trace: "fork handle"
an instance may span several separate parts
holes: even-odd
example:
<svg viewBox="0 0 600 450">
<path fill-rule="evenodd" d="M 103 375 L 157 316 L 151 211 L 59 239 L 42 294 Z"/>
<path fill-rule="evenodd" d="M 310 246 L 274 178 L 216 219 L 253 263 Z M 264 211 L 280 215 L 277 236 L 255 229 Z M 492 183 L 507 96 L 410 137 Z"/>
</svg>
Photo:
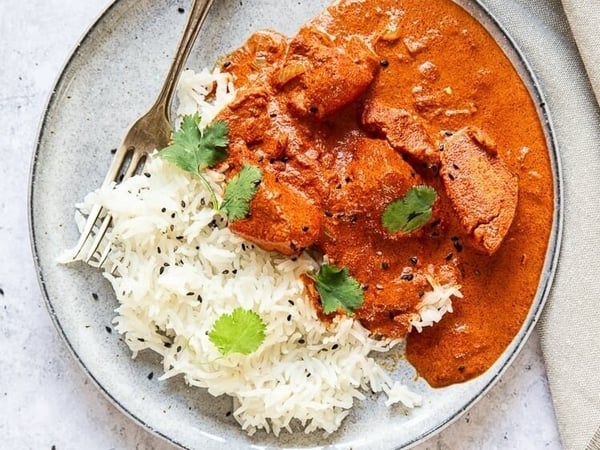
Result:
<svg viewBox="0 0 600 450">
<path fill-rule="evenodd" d="M 174 91 L 180 74 L 188 58 L 196 38 L 214 0 L 192 0 L 189 14 L 185 28 L 169 70 L 157 99 L 152 109 L 161 110 L 165 117 L 170 123 L 170 106 Z"/>
</svg>

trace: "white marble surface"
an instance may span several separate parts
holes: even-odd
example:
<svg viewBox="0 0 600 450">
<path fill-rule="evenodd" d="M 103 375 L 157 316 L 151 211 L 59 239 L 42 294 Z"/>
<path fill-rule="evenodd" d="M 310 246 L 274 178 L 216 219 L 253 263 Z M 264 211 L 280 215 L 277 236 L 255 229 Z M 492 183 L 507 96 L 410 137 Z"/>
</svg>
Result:
<svg viewBox="0 0 600 450">
<path fill-rule="evenodd" d="M 30 0 L 23 2 L 0 1 L 0 191 L 0 360 L 0 448 L 12 449 L 172 449 L 170 445 L 141 428 L 109 403 L 86 377 L 71 355 L 51 322 L 38 287 L 31 255 L 27 225 L 27 195 L 29 167 L 39 119 L 54 81 L 62 65 L 80 36 L 107 4 L 107 0 Z M 535 331 L 523 352 L 487 396 L 458 421 L 417 449 L 561 449 L 537 335 Z"/>
</svg>

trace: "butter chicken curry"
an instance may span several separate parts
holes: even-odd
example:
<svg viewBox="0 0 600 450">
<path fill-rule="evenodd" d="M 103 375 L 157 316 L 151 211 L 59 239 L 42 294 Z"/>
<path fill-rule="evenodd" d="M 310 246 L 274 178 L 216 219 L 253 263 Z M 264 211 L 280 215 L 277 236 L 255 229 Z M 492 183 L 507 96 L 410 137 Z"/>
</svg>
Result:
<svg viewBox="0 0 600 450">
<path fill-rule="evenodd" d="M 342 0 L 306 25 L 292 39 L 272 31 L 258 32 L 221 62 L 221 69 L 234 75 L 237 97 L 217 118 L 229 124 L 229 157 L 223 170 L 233 176 L 245 162 L 262 168 L 262 185 L 250 205 L 250 215 L 229 225 L 233 231 L 264 248 L 290 255 L 309 249 L 319 251 L 361 283 L 365 300 L 354 316 L 375 335 L 394 338 L 407 336 L 407 358 L 433 387 L 469 380 L 491 366 L 517 333 L 531 305 L 543 264 L 553 216 L 552 175 L 544 135 L 530 96 L 508 59 L 481 25 L 450 0 Z M 382 226 L 382 215 L 388 204 L 404 196 L 410 188 L 422 185 L 433 187 L 437 194 L 430 221 L 416 231 L 391 233 Z M 453 300 L 453 312 L 422 332 L 410 331 L 409 320 L 425 291 L 430 290 L 427 275 L 442 283 L 459 285 L 465 298 Z"/>
</svg>

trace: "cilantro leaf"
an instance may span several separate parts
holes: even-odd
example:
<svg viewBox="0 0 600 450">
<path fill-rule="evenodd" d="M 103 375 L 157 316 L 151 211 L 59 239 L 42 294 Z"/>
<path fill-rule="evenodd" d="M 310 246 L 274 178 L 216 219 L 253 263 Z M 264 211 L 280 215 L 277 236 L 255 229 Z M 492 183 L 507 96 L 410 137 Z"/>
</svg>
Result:
<svg viewBox="0 0 600 450">
<path fill-rule="evenodd" d="M 199 174 L 201 170 L 219 163 L 227 157 L 226 147 L 228 143 L 227 132 L 228 134 L 228 126 L 223 122 L 215 122 L 210 124 L 202 132 L 198 127 L 201 118 L 198 114 L 184 116 L 179 130 L 174 131 L 172 144 L 159 152 L 159 156 L 164 159 L 175 164 L 183 170 L 192 173 Z"/>
<path fill-rule="evenodd" d="M 400 231 L 409 233 L 418 229 L 425 225 L 432 216 L 433 205 L 437 198 L 437 194 L 435 190 L 428 186 L 422 185 L 420 186 L 415 186 L 408 190 L 405 196 L 388 204 L 382 215 L 382 226 L 389 232 L 395 232 Z"/>
<path fill-rule="evenodd" d="M 364 300 L 363 292 L 359 282 L 349 275 L 349 270 L 347 267 L 339 268 L 334 265 L 328 264 L 323 264 L 320 268 L 316 276 L 311 277 L 315 282 L 316 289 L 319 293 L 324 314 L 329 314 L 341 308 L 348 314 L 353 314 L 355 310 L 363 304 Z"/>
<path fill-rule="evenodd" d="M 266 326 L 261 317 L 255 312 L 239 307 L 233 310 L 231 314 L 222 314 L 214 323 L 212 329 L 209 333 L 208 338 L 218 349 L 223 356 L 233 353 L 239 353 L 247 355 L 253 352 L 261 345 L 265 338 L 265 334 Z"/>
<path fill-rule="evenodd" d="M 209 149 L 213 152 L 217 160 L 213 162 L 210 162 L 206 165 L 211 166 L 221 161 L 227 157 L 227 153 L 225 149 L 229 142 L 228 135 L 229 129 L 227 123 L 223 121 L 216 121 L 208 125 L 202 132 L 202 144 L 205 149 Z"/>
<path fill-rule="evenodd" d="M 249 204 L 256 193 L 262 178 L 262 172 L 258 167 L 250 165 L 244 164 L 240 172 L 230 180 L 227 185 L 223 203 L 221 207 L 227 214 L 230 220 L 233 221 L 244 218 L 249 214 Z"/>
</svg>

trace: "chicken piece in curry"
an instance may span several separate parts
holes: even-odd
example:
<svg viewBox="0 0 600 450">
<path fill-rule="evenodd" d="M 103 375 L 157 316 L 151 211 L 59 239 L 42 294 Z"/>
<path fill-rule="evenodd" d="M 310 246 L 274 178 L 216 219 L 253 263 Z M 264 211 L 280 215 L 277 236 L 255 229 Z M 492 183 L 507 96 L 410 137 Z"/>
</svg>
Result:
<svg viewBox="0 0 600 450">
<path fill-rule="evenodd" d="M 520 329 L 536 290 L 552 222 L 552 176 L 544 137 L 533 102 L 513 67 L 486 31 L 460 7 L 447 0 L 431 1 L 425 9 L 418 0 L 340 0 L 290 38 L 272 31 L 260 31 L 222 61 L 221 69 L 233 75 L 237 97 L 217 118 L 229 124 L 229 158 L 221 169 L 233 176 L 246 162 L 262 168 L 262 185 L 250 204 L 250 215 L 229 225 L 234 232 L 268 250 L 294 255 L 307 249 L 318 251 L 339 267 L 346 267 L 363 288 L 364 302 L 354 316 L 375 335 L 394 338 L 407 336 L 407 358 L 432 386 L 442 386 L 470 379 L 490 367 Z M 391 232 L 381 225 L 384 209 L 415 186 L 432 186 L 438 195 L 428 223 L 413 232 Z M 429 285 L 428 276 L 443 284 L 460 285 L 465 298 L 454 300 L 454 312 L 421 333 L 410 330 L 410 320 Z M 315 291 L 309 287 L 316 309 L 321 308 Z"/>
</svg>

